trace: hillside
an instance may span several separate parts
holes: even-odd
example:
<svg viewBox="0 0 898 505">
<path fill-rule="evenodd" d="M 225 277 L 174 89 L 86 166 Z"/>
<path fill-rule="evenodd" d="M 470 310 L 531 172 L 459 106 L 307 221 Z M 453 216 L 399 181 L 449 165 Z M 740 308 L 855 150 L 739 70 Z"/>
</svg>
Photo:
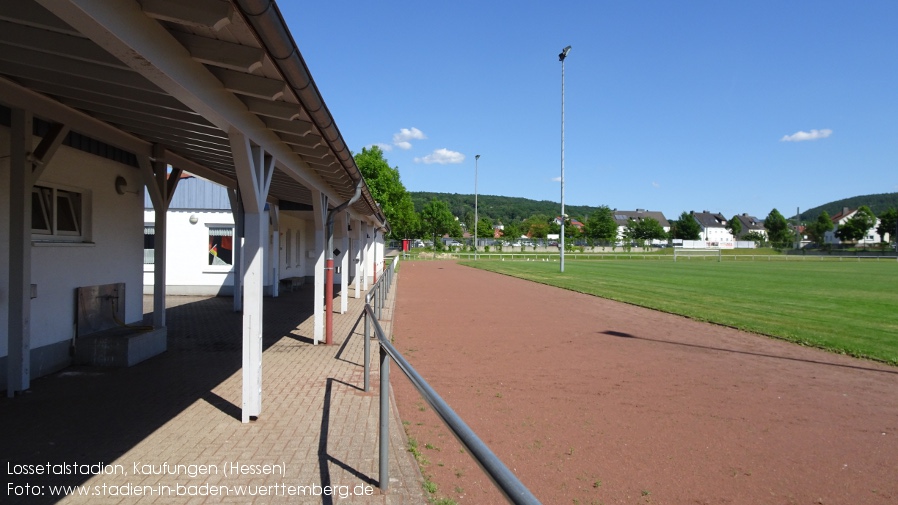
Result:
<svg viewBox="0 0 898 505">
<path fill-rule="evenodd" d="M 550 217 L 560 215 L 560 203 L 545 200 L 539 201 L 524 198 L 487 195 L 482 194 L 477 196 L 478 215 L 505 223 L 515 220 L 521 221 L 537 214 L 542 214 Z M 447 202 L 453 215 L 462 219 L 468 211 L 474 212 L 475 198 L 473 194 L 440 193 L 430 192 L 409 192 L 417 212 L 421 212 L 425 204 L 434 198 Z M 597 209 L 597 207 L 585 206 L 572 206 L 566 205 L 565 212 L 570 216 L 576 218 L 585 218 Z"/>
<path fill-rule="evenodd" d="M 806 222 L 814 220 L 820 215 L 822 211 L 825 211 L 831 216 L 841 212 L 844 207 L 854 209 L 866 204 L 877 216 L 890 208 L 898 208 L 898 193 L 885 193 L 883 194 L 878 194 L 857 196 L 827 203 L 811 209 L 801 212 L 801 220 Z"/>
</svg>

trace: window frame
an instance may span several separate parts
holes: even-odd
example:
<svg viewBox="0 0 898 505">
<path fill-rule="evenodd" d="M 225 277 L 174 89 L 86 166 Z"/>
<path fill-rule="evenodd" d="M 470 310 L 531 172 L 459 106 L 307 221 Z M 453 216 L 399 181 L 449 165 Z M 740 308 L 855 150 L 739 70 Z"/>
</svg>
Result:
<svg viewBox="0 0 898 505">
<path fill-rule="evenodd" d="M 87 230 L 89 216 L 90 192 L 86 190 L 45 183 L 32 185 L 32 215 L 31 230 L 32 240 L 38 242 L 85 242 L 89 241 Z M 66 213 L 74 229 L 60 229 L 60 212 Z M 41 220 L 47 225 L 43 228 L 35 228 L 34 216 L 35 206 L 40 211 Z"/>
</svg>

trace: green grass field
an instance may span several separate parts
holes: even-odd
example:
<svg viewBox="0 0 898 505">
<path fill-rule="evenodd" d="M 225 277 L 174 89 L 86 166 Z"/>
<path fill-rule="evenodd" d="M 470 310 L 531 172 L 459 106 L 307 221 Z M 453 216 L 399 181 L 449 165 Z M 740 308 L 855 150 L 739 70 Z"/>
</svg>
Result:
<svg viewBox="0 0 898 505">
<path fill-rule="evenodd" d="M 467 265 L 563 288 L 685 316 L 821 348 L 898 365 L 898 261 L 843 262 L 763 261 L 631 261 L 567 261 L 562 275 L 557 262 L 527 261 L 480 261 L 461 261 Z"/>
</svg>

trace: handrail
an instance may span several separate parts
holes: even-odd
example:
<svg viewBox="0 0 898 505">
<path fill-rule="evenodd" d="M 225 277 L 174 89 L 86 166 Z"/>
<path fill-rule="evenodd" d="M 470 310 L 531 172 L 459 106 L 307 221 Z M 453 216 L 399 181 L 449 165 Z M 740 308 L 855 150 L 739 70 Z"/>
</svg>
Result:
<svg viewBox="0 0 898 505">
<path fill-rule="evenodd" d="M 527 488 L 490 449 L 394 347 L 386 336 L 378 320 L 378 311 L 370 302 L 376 300 L 385 301 L 385 291 L 391 287 L 395 266 L 398 262 L 398 256 L 387 269 L 366 297 L 366 303 L 360 318 L 365 317 L 365 330 L 364 334 L 365 348 L 365 392 L 369 391 L 370 359 L 370 338 L 372 326 L 379 345 L 380 373 L 379 462 L 379 486 L 382 491 L 387 491 L 389 486 L 389 376 L 390 360 L 394 361 L 425 400 L 507 499 L 510 503 L 525 505 L 540 504 L 539 500 Z M 383 281 L 384 285 L 378 286 Z"/>
</svg>

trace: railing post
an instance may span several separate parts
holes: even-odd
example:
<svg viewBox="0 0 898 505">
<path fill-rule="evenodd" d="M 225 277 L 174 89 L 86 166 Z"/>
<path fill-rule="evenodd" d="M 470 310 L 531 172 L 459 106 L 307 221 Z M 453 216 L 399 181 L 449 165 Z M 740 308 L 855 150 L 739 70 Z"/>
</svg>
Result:
<svg viewBox="0 0 898 505">
<path fill-rule="evenodd" d="M 370 392 L 370 387 L 370 325 L 369 314 L 367 308 L 364 311 L 364 392 Z M 367 294 L 366 296 L 366 308 L 368 305 Z"/>
<path fill-rule="evenodd" d="M 389 373 L 390 358 L 383 347 L 379 345 L 380 355 L 380 388 L 379 437 L 379 486 L 382 492 L 386 492 L 389 487 Z"/>
</svg>

